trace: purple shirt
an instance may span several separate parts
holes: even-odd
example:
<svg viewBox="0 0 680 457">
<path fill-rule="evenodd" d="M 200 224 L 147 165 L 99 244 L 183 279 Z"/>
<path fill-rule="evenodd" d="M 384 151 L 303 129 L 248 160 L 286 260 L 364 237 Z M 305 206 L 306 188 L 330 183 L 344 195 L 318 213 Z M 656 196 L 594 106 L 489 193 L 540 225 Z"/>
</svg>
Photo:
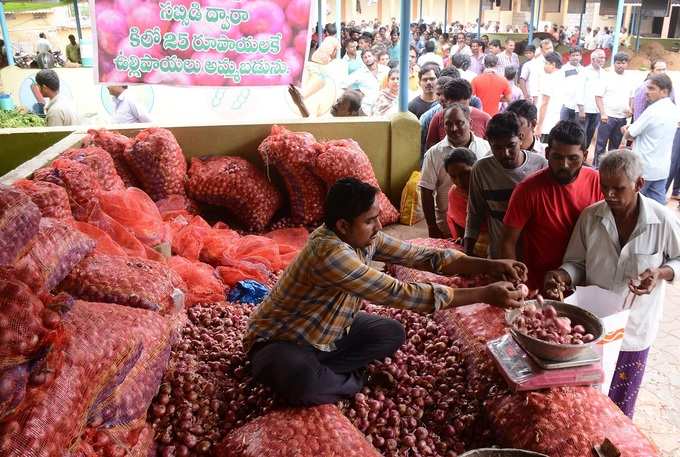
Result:
<svg viewBox="0 0 680 457">
<path fill-rule="evenodd" d="M 646 97 L 646 82 L 645 82 L 637 88 L 634 93 L 633 100 L 633 120 L 637 120 L 639 117 L 649 105 L 648 101 Z M 674 104 L 675 102 L 675 96 L 674 89 L 672 89 L 669 97 Z"/>
<path fill-rule="evenodd" d="M 470 71 L 474 72 L 476 74 L 480 74 L 483 72 L 484 68 L 484 61 L 485 53 L 484 55 L 483 53 L 478 56 L 472 55 L 470 56 L 471 62 L 469 70 Z"/>
</svg>

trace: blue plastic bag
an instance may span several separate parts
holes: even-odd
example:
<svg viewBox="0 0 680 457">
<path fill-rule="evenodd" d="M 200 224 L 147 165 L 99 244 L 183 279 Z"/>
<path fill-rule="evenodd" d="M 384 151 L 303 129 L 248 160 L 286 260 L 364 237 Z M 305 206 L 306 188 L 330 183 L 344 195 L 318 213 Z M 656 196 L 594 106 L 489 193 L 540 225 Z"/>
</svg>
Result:
<svg viewBox="0 0 680 457">
<path fill-rule="evenodd" d="M 269 288 L 254 280 L 249 279 L 237 282 L 234 287 L 231 288 L 228 298 L 230 302 L 238 302 L 252 304 L 259 304 L 269 292 Z"/>
</svg>

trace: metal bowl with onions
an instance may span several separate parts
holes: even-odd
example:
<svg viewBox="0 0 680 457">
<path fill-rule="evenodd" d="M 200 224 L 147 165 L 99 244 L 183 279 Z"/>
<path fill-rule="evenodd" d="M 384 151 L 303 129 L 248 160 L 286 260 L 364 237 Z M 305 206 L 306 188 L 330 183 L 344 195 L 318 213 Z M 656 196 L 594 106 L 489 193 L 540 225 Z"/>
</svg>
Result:
<svg viewBox="0 0 680 457">
<path fill-rule="evenodd" d="M 594 338 L 590 341 L 579 344 L 564 344 L 545 341 L 531 336 L 519 331 L 515 325 L 515 320 L 522 312 L 522 308 L 506 311 L 506 321 L 513 336 L 525 350 L 542 359 L 560 362 L 567 362 L 575 359 L 599 342 L 604 334 L 604 327 L 601 319 L 588 311 L 576 306 L 553 300 L 546 300 L 541 304 L 535 300 L 525 301 L 525 306 L 533 304 L 537 310 L 542 310 L 545 306 L 552 305 L 555 309 L 559 317 L 568 317 L 574 325 L 579 324 L 583 326 L 588 334 L 592 334 Z"/>
</svg>

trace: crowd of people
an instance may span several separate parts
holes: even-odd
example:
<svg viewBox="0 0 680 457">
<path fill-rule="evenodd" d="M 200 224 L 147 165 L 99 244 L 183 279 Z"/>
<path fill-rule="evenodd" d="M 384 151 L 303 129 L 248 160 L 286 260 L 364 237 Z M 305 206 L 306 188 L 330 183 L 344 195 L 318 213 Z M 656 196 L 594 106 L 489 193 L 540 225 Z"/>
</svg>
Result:
<svg viewBox="0 0 680 457">
<path fill-rule="evenodd" d="M 464 26 L 452 27 L 453 34 L 414 23 L 409 31 L 409 73 L 420 89 L 407 108 L 420 120 L 422 141 L 421 202 L 430 237 L 458 239 L 467 254 L 497 259 L 519 259 L 527 266 L 527 286 L 559 300 L 567 289 L 579 285 L 595 285 L 622 295 L 640 296 L 632 308 L 609 396 L 631 417 L 650 348 L 657 332 L 664 298 L 664 282 L 673 280 L 680 271 L 680 221 L 665 205 L 670 186 L 672 198 L 680 200 L 680 111 L 675 103 L 673 87 L 663 60 L 652 61 L 651 70 L 642 84 L 626 71 L 630 57 L 624 51 L 613 55 L 611 68 L 605 71 L 606 51 L 611 45 L 611 30 L 589 31 L 585 41 L 587 52 L 565 31 L 555 26 L 553 38 L 524 46 L 524 60 L 515 53 L 515 42 L 472 37 Z M 344 60 L 361 59 L 365 67 L 357 65 L 348 80 L 364 84 L 345 86 L 362 97 L 362 113 L 379 115 L 396 111 L 400 35 L 395 25 L 374 27 L 376 33 L 348 25 L 337 44 Z M 556 43 L 572 44 L 565 56 L 554 51 Z M 584 53 L 590 52 L 590 65 L 581 64 Z M 381 75 L 389 75 L 389 83 L 381 84 Z M 592 164 L 586 159 L 593 149 Z"/>
</svg>

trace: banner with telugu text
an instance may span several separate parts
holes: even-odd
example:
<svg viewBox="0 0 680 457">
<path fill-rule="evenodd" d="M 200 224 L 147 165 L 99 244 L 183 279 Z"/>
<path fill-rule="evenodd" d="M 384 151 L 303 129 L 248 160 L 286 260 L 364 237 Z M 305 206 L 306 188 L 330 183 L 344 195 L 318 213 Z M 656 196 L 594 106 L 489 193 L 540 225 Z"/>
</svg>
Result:
<svg viewBox="0 0 680 457">
<path fill-rule="evenodd" d="M 96 82 L 112 84 L 131 84 L 140 83 L 185 86 L 275 86 L 293 84 L 299 85 L 309 43 L 310 0 L 90 0 L 96 56 Z"/>
</svg>

